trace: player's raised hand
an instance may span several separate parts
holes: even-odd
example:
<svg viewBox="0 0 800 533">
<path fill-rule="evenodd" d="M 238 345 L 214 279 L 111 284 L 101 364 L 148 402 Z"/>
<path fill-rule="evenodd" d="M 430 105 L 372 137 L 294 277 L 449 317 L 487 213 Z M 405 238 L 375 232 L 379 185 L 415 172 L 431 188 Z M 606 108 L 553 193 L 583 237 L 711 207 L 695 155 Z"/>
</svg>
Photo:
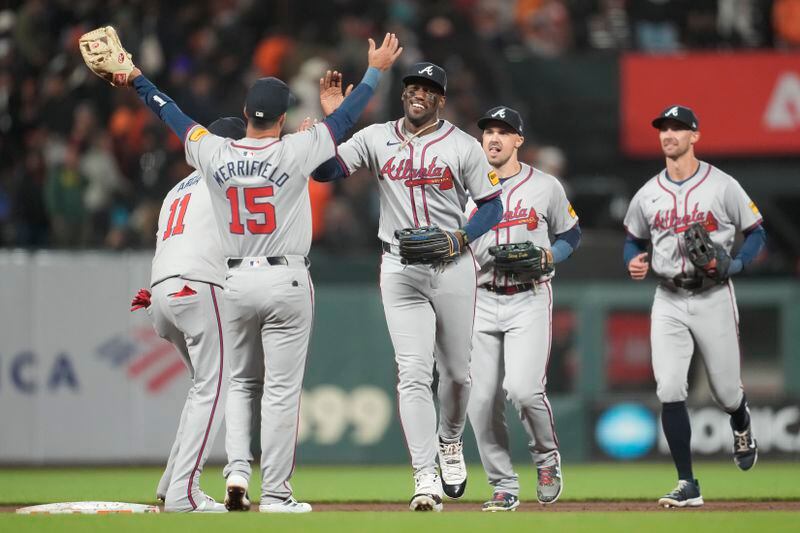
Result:
<svg viewBox="0 0 800 533">
<path fill-rule="evenodd" d="M 340 106 L 345 97 L 349 95 L 353 88 L 351 83 L 343 93 L 342 89 L 343 85 L 341 73 L 335 70 L 333 71 L 328 70 L 323 78 L 320 78 L 320 102 L 325 116 L 328 116 Z"/>
<path fill-rule="evenodd" d="M 398 37 L 392 33 L 386 33 L 381 47 L 376 49 L 376 43 L 370 37 L 368 40 L 369 44 L 368 61 L 369 66 L 377 68 L 382 71 L 388 70 L 404 50 L 399 45 Z"/>
<path fill-rule="evenodd" d="M 628 265 L 629 274 L 632 279 L 639 281 L 644 279 L 649 271 L 648 255 L 646 252 L 638 255 L 631 260 Z"/>
</svg>

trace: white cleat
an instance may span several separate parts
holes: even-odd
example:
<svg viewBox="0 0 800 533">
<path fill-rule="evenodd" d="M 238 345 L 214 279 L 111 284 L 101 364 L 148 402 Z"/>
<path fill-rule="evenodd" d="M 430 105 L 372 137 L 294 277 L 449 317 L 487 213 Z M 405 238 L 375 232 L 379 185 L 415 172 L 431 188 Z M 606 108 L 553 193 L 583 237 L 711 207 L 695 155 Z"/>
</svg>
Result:
<svg viewBox="0 0 800 533">
<path fill-rule="evenodd" d="M 442 486 L 439 476 L 434 472 L 422 472 L 415 475 L 415 493 L 409 503 L 409 509 L 413 511 L 430 511 L 439 512 L 443 510 L 442 499 Z"/>
<path fill-rule="evenodd" d="M 248 480 L 242 476 L 235 474 L 230 474 L 226 481 L 226 495 L 224 501 L 225 508 L 230 511 L 250 511 L 250 502 L 248 494 Z"/>
<path fill-rule="evenodd" d="M 460 498 L 464 493 L 467 482 L 467 471 L 463 453 L 463 442 L 460 438 L 457 442 L 444 442 L 440 436 L 438 447 L 438 457 L 441 473 L 441 482 L 444 493 L 449 497 L 455 499 Z"/>
<path fill-rule="evenodd" d="M 259 505 L 259 512 L 266 513 L 288 513 L 292 514 L 301 513 L 307 513 L 312 511 L 312 506 L 308 503 L 296 501 L 293 497 L 290 497 L 282 502 L 268 503 Z"/>
<path fill-rule="evenodd" d="M 175 513 L 226 513 L 227 511 L 224 504 L 216 502 L 213 498 L 202 493 L 196 499 L 196 506 L 194 509 L 190 508 L 176 508 L 166 504 L 165 504 L 164 512 Z"/>
</svg>

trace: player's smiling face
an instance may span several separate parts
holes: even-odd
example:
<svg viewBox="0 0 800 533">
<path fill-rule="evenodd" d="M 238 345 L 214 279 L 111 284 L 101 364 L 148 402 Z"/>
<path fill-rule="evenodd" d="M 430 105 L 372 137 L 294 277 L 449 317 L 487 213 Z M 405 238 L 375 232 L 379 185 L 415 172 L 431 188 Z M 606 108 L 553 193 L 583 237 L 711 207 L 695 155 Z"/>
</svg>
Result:
<svg viewBox="0 0 800 533">
<path fill-rule="evenodd" d="M 692 149 L 694 144 L 699 138 L 699 132 L 691 130 L 689 127 L 682 123 L 674 120 L 666 120 L 661 123 L 659 130 L 659 138 L 664 155 L 668 158 L 673 159 L 678 159 Z"/>
<path fill-rule="evenodd" d="M 503 122 L 497 121 L 490 121 L 483 130 L 482 139 L 482 146 L 488 160 L 493 167 L 500 167 L 506 164 L 514 153 L 522 144 L 524 140 L 513 128 Z"/>
<path fill-rule="evenodd" d="M 436 117 L 439 110 L 443 108 L 446 98 L 442 93 L 439 87 L 423 80 L 415 81 L 406 85 L 401 97 L 406 118 L 413 124 L 418 125 L 423 125 L 428 123 Z"/>
</svg>

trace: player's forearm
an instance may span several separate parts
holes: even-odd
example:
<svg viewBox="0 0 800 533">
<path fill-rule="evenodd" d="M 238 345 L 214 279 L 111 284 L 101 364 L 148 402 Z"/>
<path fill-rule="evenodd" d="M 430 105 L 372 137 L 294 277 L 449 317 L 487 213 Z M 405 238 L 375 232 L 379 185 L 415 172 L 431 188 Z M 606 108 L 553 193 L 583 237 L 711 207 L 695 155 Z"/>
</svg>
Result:
<svg viewBox="0 0 800 533">
<path fill-rule="evenodd" d="M 551 248 L 554 263 L 558 263 L 566 259 L 577 249 L 580 244 L 581 238 L 581 232 L 578 222 L 571 229 L 563 233 L 556 235 L 556 239 Z"/>
<path fill-rule="evenodd" d="M 729 275 L 737 274 L 744 270 L 761 252 L 766 242 L 766 232 L 762 226 L 758 225 L 747 233 L 745 239 L 739 252 L 735 258 L 731 262 L 728 272 Z"/>
<path fill-rule="evenodd" d="M 377 87 L 380 76 L 380 70 L 371 66 L 367 70 L 362 80 L 358 85 L 333 113 L 327 117 L 324 121 L 329 127 L 337 143 L 341 142 L 351 129 L 357 122 L 361 114 L 367 106 Z"/>
<path fill-rule="evenodd" d="M 625 243 L 623 252 L 624 262 L 626 266 L 630 263 L 630 261 L 640 254 L 646 252 L 647 248 L 647 240 L 639 239 L 628 234 Z"/>
<path fill-rule="evenodd" d="M 491 198 L 477 201 L 478 210 L 474 214 L 469 221 L 462 229 L 466 234 L 468 242 L 472 242 L 481 236 L 494 226 L 501 221 L 503 208 L 501 199 L 499 194 Z"/>
<path fill-rule="evenodd" d="M 184 141 L 187 133 L 197 123 L 192 119 L 182 112 L 172 99 L 164 93 L 158 90 L 158 88 L 143 75 L 139 74 L 134 78 L 132 84 L 141 100 L 175 133 L 182 142 Z"/>
</svg>

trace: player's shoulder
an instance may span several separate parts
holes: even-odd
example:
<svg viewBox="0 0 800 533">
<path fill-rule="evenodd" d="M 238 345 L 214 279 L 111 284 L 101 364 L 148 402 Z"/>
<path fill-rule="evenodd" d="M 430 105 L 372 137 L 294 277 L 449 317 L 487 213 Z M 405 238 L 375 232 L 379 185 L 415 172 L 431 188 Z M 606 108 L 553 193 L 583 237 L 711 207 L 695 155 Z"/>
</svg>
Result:
<svg viewBox="0 0 800 533">
<path fill-rule="evenodd" d="M 474 143 L 479 143 L 475 137 L 447 120 L 442 119 L 442 125 L 439 129 L 439 132 L 443 135 L 450 137 L 455 141 L 459 142 Z"/>
<path fill-rule="evenodd" d="M 522 174 L 526 175 L 530 170 L 532 181 L 537 182 L 542 185 L 563 189 L 563 185 L 560 179 L 533 166 L 522 163 Z"/>
<path fill-rule="evenodd" d="M 700 172 L 707 174 L 709 178 L 723 185 L 727 185 L 731 183 L 739 183 L 734 177 L 717 167 L 707 162 L 701 161 L 700 164 L 706 166 L 705 170 L 701 167 Z"/>
</svg>

